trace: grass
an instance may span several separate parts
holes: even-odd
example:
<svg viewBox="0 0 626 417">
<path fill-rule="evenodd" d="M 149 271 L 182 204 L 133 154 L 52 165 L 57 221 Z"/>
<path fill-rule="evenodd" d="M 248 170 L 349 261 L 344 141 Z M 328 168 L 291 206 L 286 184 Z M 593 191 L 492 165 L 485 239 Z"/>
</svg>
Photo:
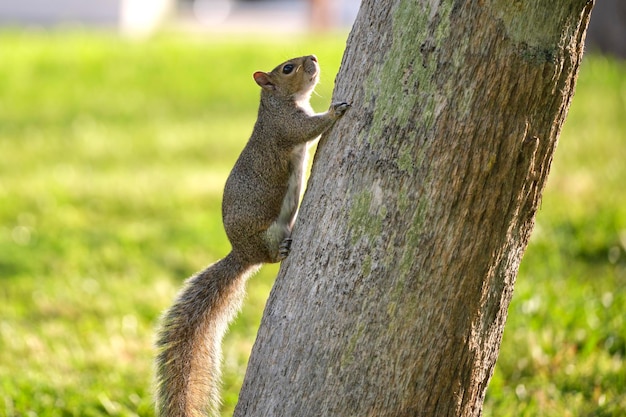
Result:
<svg viewBox="0 0 626 417">
<path fill-rule="evenodd" d="M 143 42 L 132 42 L 107 34 L 71 32 L 0 32 L 0 375 L 0 416 L 152 416 L 151 381 L 153 329 L 185 277 L 226 254 L 228 245 L 220 219 L 221 190 L 228 171 L 250 132 L 256 115 L 258 88 L 250 77 L 254 70 L 269 69 L 290 56 L 315 52 L 323 66 L 322 83 L 312 105 L 319 110 L 327 107 L 346 36 L 324 38 L 211 40 L 165 35 Z M 561 139 L 531 245 L 522 264 L 497 367 L 485 401 L 485 416 L 612 416 L 626 409 L 626 322 L 626 194 L 623 187 L 626 182 L 626 65 L 593 55 L 585 61 L 570 116 Z M 224 416 L 232 413 L 262 310 L 277 269 L 272 265 L 251 280 L 245 308 L 226 338 L 224 350 Z"/>
</svg>

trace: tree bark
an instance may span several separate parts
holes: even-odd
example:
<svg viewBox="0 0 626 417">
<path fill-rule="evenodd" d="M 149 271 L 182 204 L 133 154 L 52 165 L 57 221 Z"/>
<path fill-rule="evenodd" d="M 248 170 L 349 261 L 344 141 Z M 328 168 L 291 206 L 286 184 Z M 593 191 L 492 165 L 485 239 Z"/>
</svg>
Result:
<svg viewBox="0 0 626 417">
<path fill-rule="evenodd" d="M 349 39 L 336 84 L 334 101 L 350 101 L 354 107 L 320 143 L 294 235 L 291 255 L 284 263 L 269 299 L 234 416 L 480 416 L 486 387 L 494 369 L 518 267 L 530 235 L 559 134 L 573 94 L 592 2 L 581 0 L 476 1 L 428 0 L 364 0 Z"/>
</svg>

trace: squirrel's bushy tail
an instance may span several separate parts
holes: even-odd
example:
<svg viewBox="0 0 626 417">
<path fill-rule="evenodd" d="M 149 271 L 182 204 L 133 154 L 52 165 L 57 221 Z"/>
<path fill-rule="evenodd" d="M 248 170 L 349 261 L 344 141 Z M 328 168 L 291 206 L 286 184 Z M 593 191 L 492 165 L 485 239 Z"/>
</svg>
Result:
<svg viewBox="0 0 626 417">
<path fill-rule="evenodd" d="M 245 292 L 245 281 L 257 269 L 259 265 L 248 265 L 231 252 L 224 258 L 189 279 L 173 305 L 164 315 L 157 342 L 158 355 L 156 360 L 157 386 L 157 406 L 160 417 L 197 417 L 217 414 L 219 402 L 221 342 L 228 325 L 239 309 Z"/>
</svg>

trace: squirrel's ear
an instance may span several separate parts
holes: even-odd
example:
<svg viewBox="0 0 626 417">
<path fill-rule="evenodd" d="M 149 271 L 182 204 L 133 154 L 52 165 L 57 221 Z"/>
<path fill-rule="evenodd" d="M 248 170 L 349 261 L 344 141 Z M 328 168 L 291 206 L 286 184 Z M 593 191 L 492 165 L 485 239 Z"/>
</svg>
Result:
<svg viewBox="0 0 626 417">
<path fill-rule="evenodd" d="M 273 90 L 275 89 L 275 85 L 270 81 L 268 74 L 260 71 L 258 71 L 253 74 L 253 77 L 258 85 L 264 89 Z"/>
</svg>

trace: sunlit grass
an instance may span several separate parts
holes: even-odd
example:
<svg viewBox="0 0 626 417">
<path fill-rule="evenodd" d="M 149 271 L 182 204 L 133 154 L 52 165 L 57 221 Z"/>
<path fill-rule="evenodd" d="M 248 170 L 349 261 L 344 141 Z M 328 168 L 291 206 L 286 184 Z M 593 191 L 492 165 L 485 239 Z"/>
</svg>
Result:
<svg viewBox="0 0 626 417">
<path fill-rule="evenodd" d="M 322 67 L 322 82 L 312 104 L 320 111 L 327 107 L 346 37 L 271 39 L 272 48 L 266 48 L 267 39 L 224 40 L 165 35 L 143 42 L 131 42 L 109 34 L 8 32 L 0 34 L 0 341 L 0 416 L 151 416 L 152 341 L 155 324 L 185 278 L 230 250 L 221 223 L 221 190 L 229 170 L 253 127 L 259 92 L 250 75 L 256 70 L 267 70 L 294 54 L 317 53 Z M 519 275 L 497 369 L 486 399 L 485 416 L 616 415 L 626 407 L 625 352 L 626 270 L 626 164 L 626 67 L 622 64 L 592 55 L 584 63 L 572 109 L 560 141 L 534 235 Z M 224 342 L 224 415 L 231 415 L 260 317 L 277 268 L 271 265 L 251 279 L 245 308 Z"/>
</svg>

